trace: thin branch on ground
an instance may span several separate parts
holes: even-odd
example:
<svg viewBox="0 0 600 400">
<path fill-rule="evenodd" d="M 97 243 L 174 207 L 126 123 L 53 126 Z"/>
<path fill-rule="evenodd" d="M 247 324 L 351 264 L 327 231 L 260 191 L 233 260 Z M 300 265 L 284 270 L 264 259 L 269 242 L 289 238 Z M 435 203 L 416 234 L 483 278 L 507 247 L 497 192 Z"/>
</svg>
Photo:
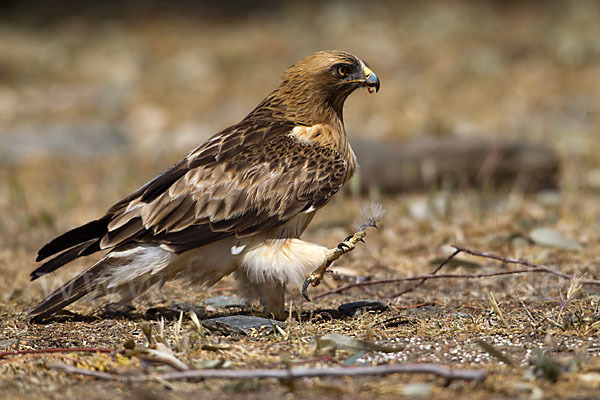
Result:
<svg viewBox="0 0 600 400">
<path fill-rule="evenodd" d="M 364 376 L 385 375 L 397 373 L 418 374 L 430 374 L 444 378 L 449 381 L 456 380 L 464 380 L 482 382 L 486 377 L 486 372 L 482 370 L 472 370 L 454 369 L 435 364 L 396 364 L 368 367 L 328 368 L 305 368 L 301 367 L 289 369 L 244 369 L 237 370 L 225 369 L 206 369 L 179 371 L 155 375 L 146 374 L 138 375 L 116 374 L 83 369 L 62 363 L 53 364 L 52 368 L 57 369 L 69 374 L 76 374 L 93 377 L 104 380 L 113 380 L 131 382 L 139 382 L 157 380 L 173 381 L 182 380 L 196 381 L 210 378 L 223 379 L 235 379 L 268 378 L 284 380 L 318 377 Z"/>
<path fill-rule="evenodd" d="M 426 280 L 433 279 L 473 279 L 509 275 L 528 273 L 548 273 L 565 279 L 572 280 L 573 276 L 559 271 L 549 267 L 524 260 L 505 257 L 486 252 L 481 252 L 454 245 L 453 246 L 456 250 L 436 267 L 436 269 L 429 274 L 410 277 L 365 281 L 348 284 L 319 294 L 312 297 L 315 299 L 342 292 L 355 287 L 359 287 L 386 284 L 414 281 L 422 281 L 405 291 L 400 292 L 389 297 L 397 297 L 413 290 L 422 285 Z M 436 274 L 439 270 L 460 252 L 463 252 L 474 256 L 501 261 L 507 264 L 516 264 L 531 267 L 513 270 L 488 273 L 472 274 Z M 600 286 L 600 280 L 592 279 L 581 279 L 580 284 L 596 285 Z"/>
<path fill-rule="evenodd" d="M 549 273 L 555 274 L 564 278 L 571 278 L 571 276 L 558 271 L 553 270 L 548 267 L 525 260 L 506 257 L 487 252 L 476 251 L 463 247 L 456 245 L 452 245 L 452 247 L 459 251 L 475 256 L 485 258 L 497 260 L 509 264 L 517 264 L 531 267 L 547 269 Z"/>
<path fill-rule="evenodd" d="M 80 352 L 81 353 L 109 353 L 114 351 L 113 349 L 103 348 L 46 348 L 42 349 L 32 349 L 22 350 L 8 351 L 0 352 L 0 359 L 6 357 L 19 355 L 34 354 L 62 353 Z"/>
<path fill-rule="evenodd" d="M 428 278 L 423 278 L 423 279 L 411 287 L 405 289 L 388 297 L 389 298 L 394 298 L 399 297 L 405 294 L 413 291 L 424 284 Z M 445 259 L 432 271 L 430 275 L 434 275 L 438 273 L 445 265 L 457 255 L 462 251 L 458 249 L 454 249 L 456 250 Z"/>
<path fill-rule="evenodd" d="M 505 257 L 486 252 L 481 252 L 455 245 L 451 245 L 456 249 L 471 255 L 479 257 L 497 260 L 509 264 L 516 264 L 533 267 L 537 269 L 541 272 L 545 272 L 570 280 L 575 279 L 575 276 L 564 273 L 549 267 L 525 260 Z M 600 280 L 592 279 L 580 279 L 578 283 L 592 285 L 600 285 Z"/>
</svg>

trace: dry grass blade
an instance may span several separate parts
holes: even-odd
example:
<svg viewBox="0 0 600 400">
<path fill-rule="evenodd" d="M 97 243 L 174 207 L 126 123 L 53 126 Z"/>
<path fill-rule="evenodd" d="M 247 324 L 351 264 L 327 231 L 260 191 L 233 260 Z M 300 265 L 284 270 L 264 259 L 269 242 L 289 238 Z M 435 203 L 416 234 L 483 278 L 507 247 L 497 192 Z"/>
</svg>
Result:
<svg viewBox="0 0 600 400">
<path fill-rule="evenodd" d="M 509 329 L 509 327 L 498 304 L 492 292 L 488 292 L 487 295 L 489 301 L 493 309 L 499 317 L 506 328 Z"/>
<path fill-rule="evenodd" d="M 533 316 L 523 301 L 520 301 L 520 303 L 524 308 L 528 317 L 531 321 L 535 328 L 536 327 L 538 326 L 538 322 Z"/>
<path fill-rule="evenodd" d="M 582 287 L 582 282 L 583 274 L 572 278 L 569 287 L 567 291 L 567 301 L 568 301 L 574 298 L 580 291 Z"/>
<path fill-rule="evenodd" d="M 196 331 L 202 340 L 205 340 L 205 332 L 203 327 L 196 313 L 192 310 L 191 312 L 190 310 L 190 317 L 193 325 L 196 330 Z"/>
<path fill-rule="evenodd" d="M 514 368 L 516 367 L 515 363 L 507 356 L 497 349 L 490 344 L 482 340 L 477 340 L 476 343 L 485 351 L 490 355 L 497 359 Z"/>
</svg>

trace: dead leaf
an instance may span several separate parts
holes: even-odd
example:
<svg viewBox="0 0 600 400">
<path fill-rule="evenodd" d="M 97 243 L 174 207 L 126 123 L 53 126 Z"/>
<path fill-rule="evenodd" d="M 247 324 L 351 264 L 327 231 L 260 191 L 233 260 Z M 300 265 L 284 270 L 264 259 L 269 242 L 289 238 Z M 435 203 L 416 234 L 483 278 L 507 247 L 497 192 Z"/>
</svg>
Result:
<svg viewBox="0 0 600 400">
<path fill-rule="evenodd" d="M 139 351 L 139 357 L 144 360 L 155 363 L 161 363 L 172 367 L 177 370 L 181 371 L 189 369 L 188 366 L 176 357 L 174 352 L 168 347 L 162 343 L 158 342 L 157 341 L 155 349 L 147 348 Z"/>
<path fill-rule="evenodd" d="M 375 351 L 387 353 L 391 353 L 403 351 L 405 347 L 394 347 L 381 345 L 347 336 L 338 334 L 328 334 L 317 339 L 317 347 L 316 351 L 317 355 L 331 354 L 338 350 L 345 350 L 354 353 L 370 351 Z"/>
</svg>

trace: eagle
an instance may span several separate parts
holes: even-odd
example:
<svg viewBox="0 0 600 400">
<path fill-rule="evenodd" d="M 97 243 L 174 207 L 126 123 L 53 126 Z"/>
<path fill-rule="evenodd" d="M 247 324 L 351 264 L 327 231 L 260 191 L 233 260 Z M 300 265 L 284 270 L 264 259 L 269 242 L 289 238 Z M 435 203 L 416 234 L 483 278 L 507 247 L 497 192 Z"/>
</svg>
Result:
<svg viewBox="0 0 600 400">
<path fill-rule="evenodd" d="M 380 80 L 363 60 L 347 52 L 329 50 L 316 52 L 284 70 L 279 86 L 240 122 L 219 132 L 194 149 L 181 160 L 108 209 L 105 215 L 60 235 L 39 250 L 35 262 L 46 261 L 31 273 L 31 281 L 52 272 L 74 259 L 102 251 L 108 251 L 101 259 L 50 294 L 29 312 L 34 321 L 42 320 L 83 297 L 94 299 L 110 294 L 119 295 L 118 304 L 127 304 L 154 285 L 160 287 L 167 281 L 179 279 L 189 285 L 209 287 L 227 275 L 234 273 L 241 294 L 249 301 L 258 300 L 267 314 L 282 315 L 286 286 L 300 286 L 313 267 L 330 263 L 331 251 L 326 247 L 301 240 L 301 236 L 315 215 L 350 178 L 356 169 L 356 157 L 348 141 L 343 121 L 343 108 L 346 98 L 357 88 L 365 87 L 371 93 L 380 89 Z"/>
</svg>

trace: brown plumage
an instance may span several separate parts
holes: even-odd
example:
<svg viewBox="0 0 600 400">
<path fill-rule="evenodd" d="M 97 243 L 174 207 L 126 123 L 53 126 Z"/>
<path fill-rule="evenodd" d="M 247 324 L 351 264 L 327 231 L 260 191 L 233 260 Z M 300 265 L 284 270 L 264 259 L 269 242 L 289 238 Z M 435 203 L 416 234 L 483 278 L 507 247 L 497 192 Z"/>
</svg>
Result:
<svg viewBox="0 0 600 400">
<path fill-rule="evenodd" d="M 327 248 L 298 239 L 318 209 L 324 206 L 328 201 L 353 174 L 356 162 L 344 130 L 342 112 L 344 101 L 357 87 L 379 88 L 379 78 L 358 58 L 342 51 L 321 51 L 302 60 L 285 70 L 280 86 L 264 99 L 246 118 L 212 137 L 170 168 L 109 209 L 103 217 L 67 232 L 48 243 L 38 253 L 37 262 L 53 257 L 31 273 L 32 280 L 51 272 L 74 259 L 102 250 L 111 250 L 101 260 L 51 294 L 29 313 L 36 319 L 44 318 L 89 293 L 93 298 L 112 293 L 119 294 L 122 302 L 128 302 L 154 284 L 162 285 L 167 280 L 181 278 L 191 284 L 210 285 L 234 271 L 245 297 L 259 299 L 268 312 L 280 312 L 283 306 L 283 296 L 286 284 L 300 284 L 309 271 L 321 262 Z"/>
</svg>

